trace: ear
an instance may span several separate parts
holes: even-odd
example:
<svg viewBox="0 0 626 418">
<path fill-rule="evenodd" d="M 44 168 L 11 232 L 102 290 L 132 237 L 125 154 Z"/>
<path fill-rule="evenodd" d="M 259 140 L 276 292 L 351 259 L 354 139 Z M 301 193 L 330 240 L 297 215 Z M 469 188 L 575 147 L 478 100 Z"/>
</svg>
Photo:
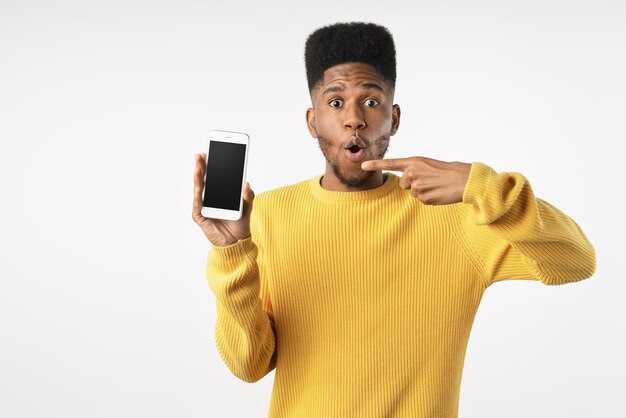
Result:
<svg viewBox="0 0 626 418">
<path fill-rule="evenodd" d="M 311 136 L 314 138 L 318 138 L 315 119 L 315 110 L 312 108 L 308 108 L 306 112 L 306 117 L 307 127 L 309 131 Z"/>
<path fill-rule="evenodd" d="M 401 113 L 399 105 L 395 104 L 393 105 L 392 114 L 392 118 L 391 135 L 395 135 L 399 127 L 400 123 L 400 117 Z"/>
</svg>

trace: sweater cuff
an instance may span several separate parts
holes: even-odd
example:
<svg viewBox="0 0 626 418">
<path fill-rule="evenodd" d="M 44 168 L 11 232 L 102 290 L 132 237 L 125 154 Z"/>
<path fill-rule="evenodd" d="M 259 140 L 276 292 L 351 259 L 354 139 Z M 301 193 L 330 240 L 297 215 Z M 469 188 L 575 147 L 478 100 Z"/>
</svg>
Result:
<svg viewBox="0 0 626 418">
<path fill-rule="evenodd" d="M 491 181 L 493 176 L 498 175 L 491 167 L 479 162 L 472 162 L 471 169 L 463 194 L 463 203 L 471 204 L 475 207 L 479 207 L 479 203 L 485 199 L 483 199 L 488 190 Z"/>
<path fill-rule="evenodd" d="M 251 236 L 248 237 L 237 241 L 237 242 L 227 246 L 213 246 L 209 254 L 209 261 L 213 263 L 216 268 L 230 271 L 237 266 L 242 259 L 249 258 L 256 261 L 257 249 L 256 245 L 252 240 Z"/>
</svg>

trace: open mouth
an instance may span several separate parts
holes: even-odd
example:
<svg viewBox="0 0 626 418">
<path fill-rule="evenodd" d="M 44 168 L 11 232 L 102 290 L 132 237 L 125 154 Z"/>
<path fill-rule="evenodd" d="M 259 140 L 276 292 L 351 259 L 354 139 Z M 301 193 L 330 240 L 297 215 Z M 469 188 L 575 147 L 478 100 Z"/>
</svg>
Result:
<svg viewBox="0 0 626 418">
<path fill-rule="evenodd" d="M 356 162 L 361 161 L 365 156 L 365 149 L 360 147 L 356 145 L 350 147 L 345 149 L 345 154 L 347 158 L 351 161 Z"/>
</svg>

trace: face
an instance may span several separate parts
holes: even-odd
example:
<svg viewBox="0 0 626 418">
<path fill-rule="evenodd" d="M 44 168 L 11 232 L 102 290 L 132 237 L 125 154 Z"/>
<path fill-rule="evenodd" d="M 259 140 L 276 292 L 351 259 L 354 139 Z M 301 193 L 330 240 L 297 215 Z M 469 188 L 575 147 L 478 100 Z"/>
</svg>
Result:
<svg viewBox="0 0 626 418">
<path fill-rule="evenodd" d="M 390 138 L 398 130 L 400 115 L 399 106 L 393 104 L 393 88 L 384 81 L 374 67 L 361 63 L 348 63 L 332 67 L 325 71 L 323 80 L 318 84 L 312 94 L 313 107 L 307 110 L 307 125 L 312 136 L 317 139 L 326 160 L 326 170 L 323 180 L 330 189 L 349 191 L 372 188 L 382 184 L 382 171 L 365 171 L 360 168 L 363 161 L 383 158 L 387 150 Z M 355 145 L 363 149 L 355 154 L 349 148 Z"/>
</svg>

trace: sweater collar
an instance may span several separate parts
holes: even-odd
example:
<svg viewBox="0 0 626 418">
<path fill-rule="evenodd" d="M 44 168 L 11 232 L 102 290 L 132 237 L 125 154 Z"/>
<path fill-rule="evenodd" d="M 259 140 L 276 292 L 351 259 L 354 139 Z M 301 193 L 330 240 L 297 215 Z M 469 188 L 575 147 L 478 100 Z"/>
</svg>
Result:
<svg viewBox="0 0 626 418">
<path fill-rule="evenodd" d="M 388 194 L 398 185 L 399 177 L 393 173 L 387 172 L 383 172 L 383 178 L 384 182 L 381 186 L 371 189 L 360 191 L 349 192 L 333 191 L 325 189 L 321 186 L 321 181 L 323 174 L 318 175 L 309 180 L 310 190 L 315 196 L 321 200 L 330 201 L 353 201 L 374 200 L 382 197 Z"/>
</svg>

